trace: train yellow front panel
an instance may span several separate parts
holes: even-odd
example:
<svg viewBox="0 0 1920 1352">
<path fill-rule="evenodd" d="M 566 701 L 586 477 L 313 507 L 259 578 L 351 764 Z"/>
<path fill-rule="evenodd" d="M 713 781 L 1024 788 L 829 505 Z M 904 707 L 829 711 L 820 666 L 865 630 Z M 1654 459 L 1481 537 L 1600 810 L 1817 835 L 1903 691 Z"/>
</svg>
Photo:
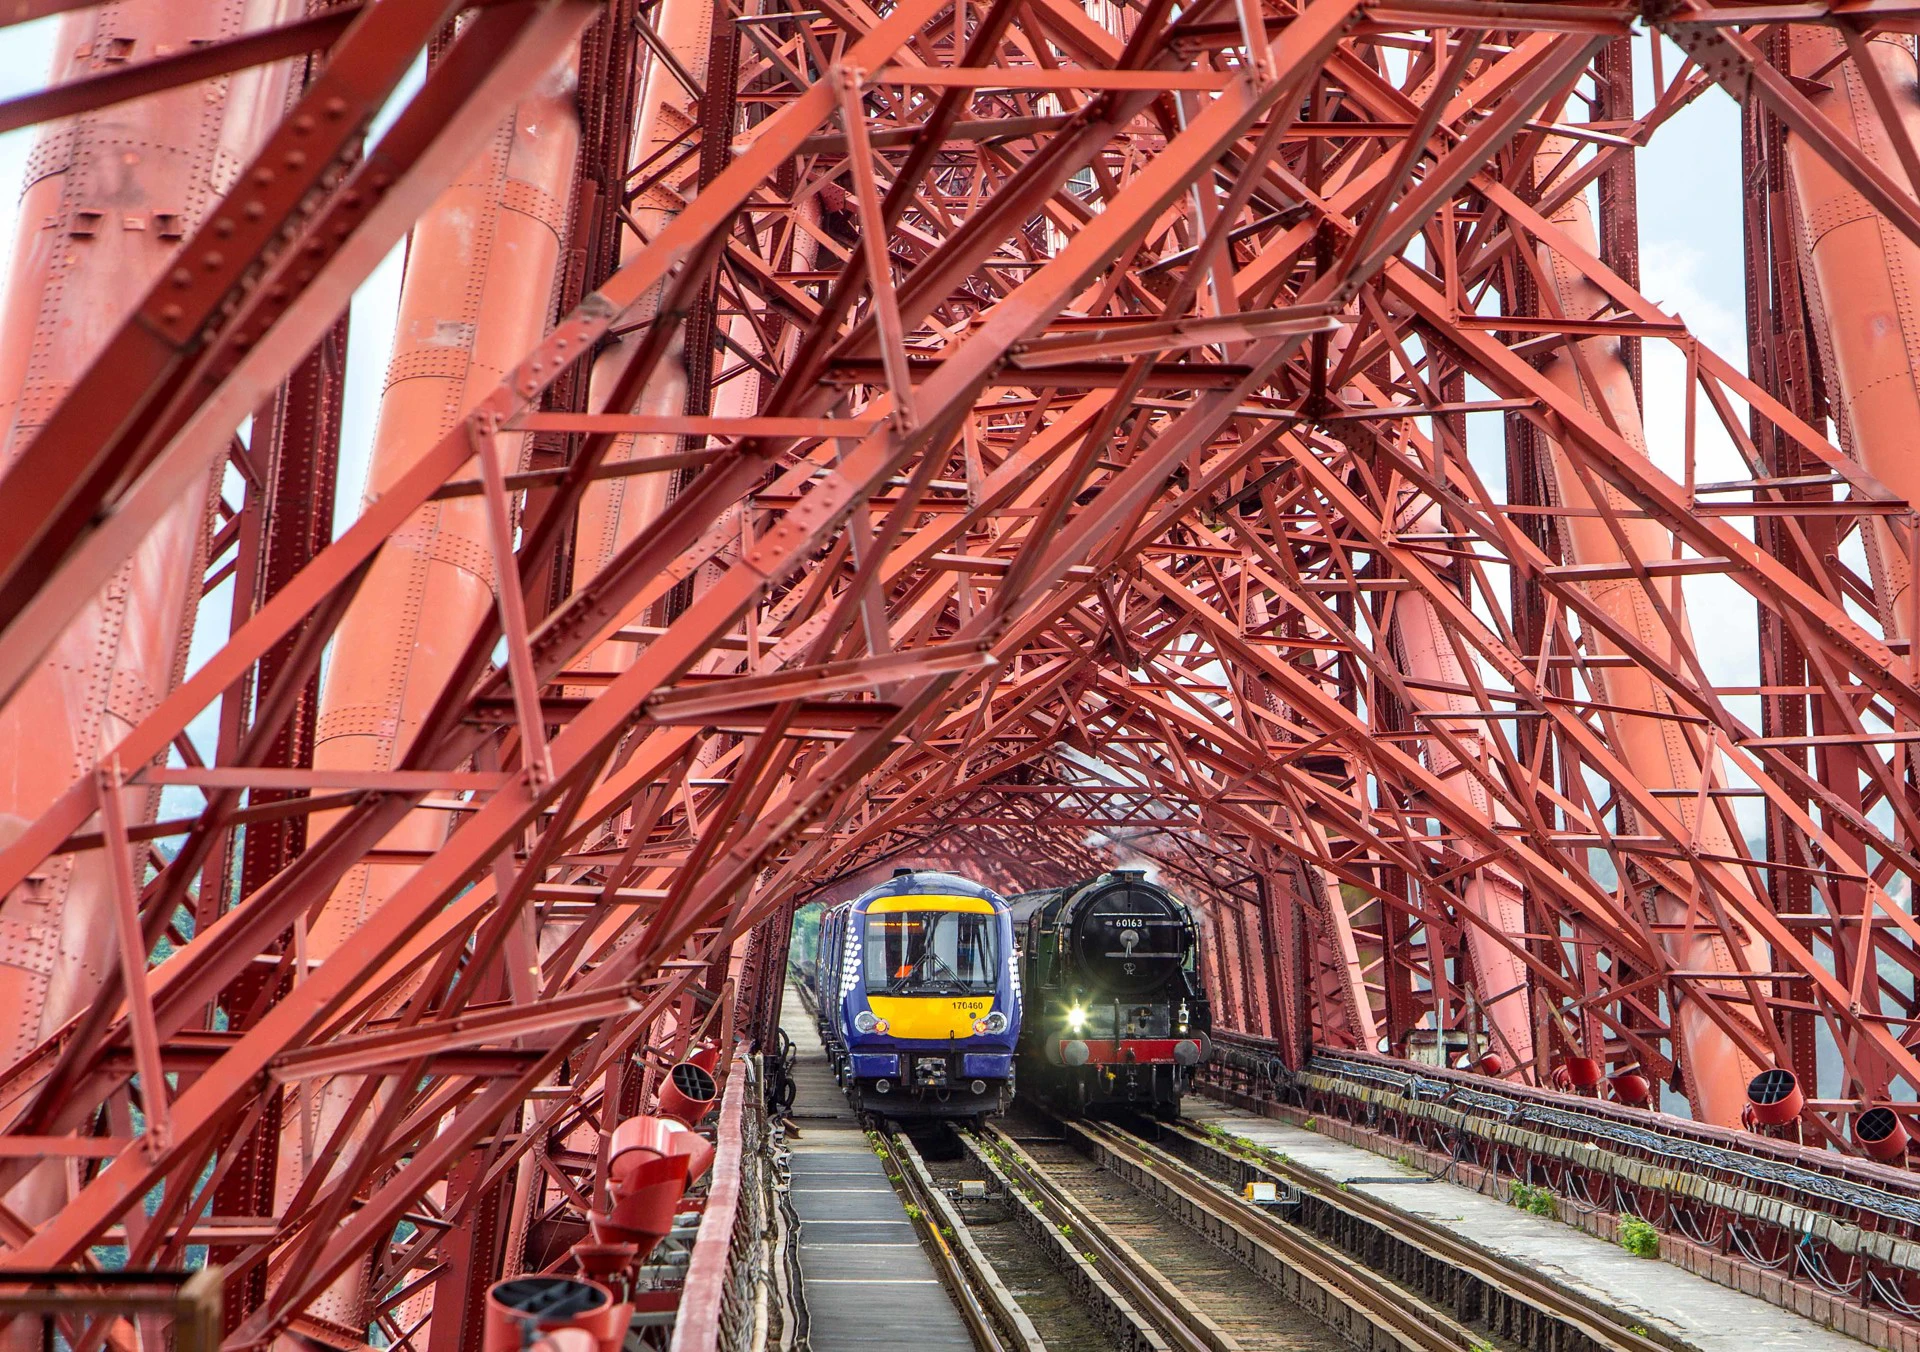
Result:
<svg viewBox="0 0 1920 1352">
<path fill-rule="evenodd" d="M 990 1012 L 993 1002 L 991 993 L 966 997 L 906 997 L 868 996 L 868 1002 L 874 1014 L 886 1022 L 888 1036 L 896 1039 L 919 1040 L 945 1040 L 951 1037 L 974 1037 L 973 1023 Z"/>
<path fill-rule="evenodd" d="M 984 898 L 939 894 L 903 894 L 876 898 L 868 904 L 865 914 L 872 915 L 919 912 L 955 912 L 985 914 L 995 914 L 995 909 L 991 901 Z"/>
</svg>

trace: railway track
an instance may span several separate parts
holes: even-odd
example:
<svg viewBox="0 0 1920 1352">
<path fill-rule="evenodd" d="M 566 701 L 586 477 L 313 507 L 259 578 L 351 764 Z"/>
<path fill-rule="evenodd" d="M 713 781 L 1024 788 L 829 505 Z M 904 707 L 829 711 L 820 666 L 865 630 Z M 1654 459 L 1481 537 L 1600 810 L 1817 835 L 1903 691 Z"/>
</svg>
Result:
<svg viewBox="0 0 1920 1352">
<path fill-rule="evenodd" d="M 962 1145 L 1000 1186 L 1037 1244 L 1067 1276 L 1084 1307 L 1097 1313 L 1116 1346 L 1130 1352 L 1320 1352 L 1349 1345 L 1406 1352 L 1483 1352 L 1502 1346 L 1537 1352 L 1672 1352 L 1673 1347 L 1611 1309 L 1595 1304 L 1453 1234 L 1250 1145 L 1235 1150 L 1185 1123 L 1162 1129 L 1159 1144 L 1110 1124 L 1057 1121 L 1037 1137 L 997 1124 L 960 1134 Z M 1045 1352 L 1046 1343 L 905 1136 L 881 1135 L 882 1151 L 932 1257 L 983 1352 Z M 1367 1232 L 1353 1253 L 1239 1194 L 1238 1187 L 1257 1179 L 1351 1218 Z M 1421 1257 L 1419 1275 L 1383 1259 L 1397 1243 Z M 1511 1306 L 1469 1296 L 1475 1282 Z M 1466 1322 L 1476 1312 L 1500 1337 Z"/>
<path fill-rule="evenodd" d="M 1255 1147 L 1237 1153 L 1184 1123 L 1161 1129 L 1185 1150 L 1187 1158 L 1111 1126 L 1086 1122 L 1073 1127 L 1126 1171 L 1145 1174 L 1227 1222 L 1271 1243 L 1309 1233 L 1240 1198 L 1236 1187 L 1254 1179 L 1266 1179 L 1362 1222 L 1380 1237 L 1396 1242 L 1454 1275 L 1446 1284 L 1457 1292 L 1460 1278 L 1474 1281 L 1539 1314 L 1521 1337 L 1526 1346 L 1563 1352 L 1672 1352 L 1672 1348 L 1623 1315 L 1555 1285 L 1512 1261 L 1468 1243 L 1453 1232 L 1361 1194 L 1341 1189 L 1322 1176 Z M 1441 1294 L 1437 1291 L 1419 1292 L 1404 1287 L 1392 1290 L 1395 1297 Z M 1213 1167 L 1211 1172 L 1194 1167 L 1194 1154 Z M 1376 1284 L 1385 1280 L 1376 1269 L 1367 1268 Z"/>
<path fill-rule="evenodd" d="M 1152 1335 L 1141 1341 L 1183 1352 L 1314 1352 L 1353 1345 L 1410 1352 L 1472 1352 L 1486 1344 L 1442 1313 L 1394 1293 L 1384 1296 L 1378 1277 L 1318 1240 L 1296 1234 L 1248 1238 L 1240 1253 L 1196 1241 L 1184 1219 L 1150 1190 L 1138 1190 L 1088 1155 L 1070 1137 L 1080 1126 L 1063 1126 L 1059 1141 L 1022 1140 L 998 1125 L 970 1137 L 974 1149 L 1059 1230 Z M 1202 1183 L 1194 1194 L 1213 1193 L 1209 1205 L 1237 1201 Z"/>
<path fill-rule="evenodd" d="M 942 1283 L 949 1290 L 978 1352 L 1048 1352 L 1039 1334 L 968 1233 L 954 1208 L 934 1181 L 911 1141 L 901 1133 L 872 1132 L 889 1178 L 902 1196 L 906 1209 Z"/>
</svg>

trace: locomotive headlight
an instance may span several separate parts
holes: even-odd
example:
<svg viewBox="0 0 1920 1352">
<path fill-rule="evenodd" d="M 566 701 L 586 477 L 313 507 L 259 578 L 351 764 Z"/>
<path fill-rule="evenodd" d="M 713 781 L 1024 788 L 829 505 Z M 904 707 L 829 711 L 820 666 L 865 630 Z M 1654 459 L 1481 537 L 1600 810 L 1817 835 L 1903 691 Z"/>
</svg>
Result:
<svg viewBox="0 0 1920 1352">
<path fill-rule="evenodd" d="M 974 1024 L 975 1032 L 984 1035 L 997 1035 L 1005 1032 L 1008 1026 L 1008 1019 L 1004 1013 L 994 1009 Z"/>
<path fill-rule="evenodd" d="M 1087 1012 L 1085 1008 L 1080 1006 L 1072 1006 L 1067 1010 L 1066 1021 L 1070 1030 L 1078 1031 L 1084 1028 L 1087 1020 Z"/>
<path fill-rule="evenodd" d="M 882 1021 L 870 1011 L 863 1010 L 855 1015 L 853 1021 L 855 1029 L 860 1033 L 869 1034 L 882 1030 Z"/>
</svg>

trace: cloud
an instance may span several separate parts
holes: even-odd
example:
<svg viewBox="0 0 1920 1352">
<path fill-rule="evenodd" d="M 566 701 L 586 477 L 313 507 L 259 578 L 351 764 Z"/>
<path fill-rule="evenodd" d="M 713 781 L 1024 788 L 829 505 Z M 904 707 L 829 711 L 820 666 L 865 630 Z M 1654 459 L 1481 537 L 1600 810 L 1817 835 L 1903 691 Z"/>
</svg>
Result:
<svg viewBox="0 0 1920 1352">
<path fill-rule="evenodd" d="M 1712 248 L 1697 238 L 1678 239 L 1650 233 L 1641 248 L 1641 290 L 1648 298 L 1687 322 L 1691 331 L 1724 358 L 1744 371 L 1746 363 L 1746 331 L 1743 294 L 1726 295 L 1721 270 L 1714 261 L 1725 249 Z M 1737 236 L 1720 244 L 1738 251 L 1744 246 Z"/>
</svg>

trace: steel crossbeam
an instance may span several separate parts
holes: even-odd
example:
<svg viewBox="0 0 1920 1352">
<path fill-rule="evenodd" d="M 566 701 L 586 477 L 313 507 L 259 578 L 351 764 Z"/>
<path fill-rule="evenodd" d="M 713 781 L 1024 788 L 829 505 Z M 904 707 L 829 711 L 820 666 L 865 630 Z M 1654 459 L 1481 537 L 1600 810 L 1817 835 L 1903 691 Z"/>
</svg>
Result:
<svg viewBox="0 0 1920 1352">
<path fill-rule="evenodd" d="M 1891 95 L 1914 70 L 1911 5 L 1290 0 L 1122 5 L 1017 0 L 792 6 L 520 0 L 461 5 L 364 0 L 176 51 L 119 42 L 83 4 L 0 5 L 0 23 L 71 10 L 70 80 L 0 107 L 0 118 L 158 119 L 167 101 L 301 63 L 284 112 L 232 129 L 236 174 L 186 215 L 153 207 L 177 248 L 33 416 L 10 386 L 0 486 L 0 734 L 25 750 L 67 630 L 180 605 L 125 567 L 192 485 L 214 484 L 186 574 L 210 596 L 234 584 L 231 620 L 190 673 L 154 645 L 78 751 L 0 807 L 0 961 L 26 1032 L 0 1075 L 0 1266 L 171 1265 L 215 1242 L 231 1299 L 227 1342 L 459 1347 L 492 1278 L 558 1260 L 606 1178 L 586 1139 L 643 1106 L 664 1065 L 700 1038 L 768 1038 L 790 911 L 902 861 L 950 867 L 1014 891 L 1144 859 L 1196 899 L 1221 1022 L 1299 1058 L 1313 1045 L 1405 1056 L 1443 1035 L 1487 1072 L 1542 1086 L 1572 1059 L 1645 1076 L 1730 1127 L 1759 1068 L 1793 1068 L 1811 1104 L 1784 1132 L 1846 1148 L 1866 1107 L 1910 1115 L 1920 1076 L 1915 518 L 1899 437 L 1920 351 L 1876 349 L 1850 278 L 1891 289 L 1919 254 L 1915 148 Z M 1750 353 L 1719 353 L 1638 289 L 1632 156 L 1716 81 L 1746 101 L 1751 275 L 1813 338 L 1756 311 Z M 347 297 L 409 227 L 414 240 L 368 500 L 328 533 Z M 1756 617 L 1752 672 L 1703 647 L 1701 609 L 1736 596 Z M 70 267 L 112 269 L 104 214 L 61 219 Z M 1871 250 L 1802 236 L 1811 212 L 1884 224 Z M 69 962 L 64 914 L 114 917 L 93 964 Z M 429 72 L 373 146 L 366 126 L 429 47 Z M 1640 17 L 1674 39 L 1632 89 Z M 1641 381 L 1679 373 L 1685 410 L 1648 408 Z"/>
</svg>

